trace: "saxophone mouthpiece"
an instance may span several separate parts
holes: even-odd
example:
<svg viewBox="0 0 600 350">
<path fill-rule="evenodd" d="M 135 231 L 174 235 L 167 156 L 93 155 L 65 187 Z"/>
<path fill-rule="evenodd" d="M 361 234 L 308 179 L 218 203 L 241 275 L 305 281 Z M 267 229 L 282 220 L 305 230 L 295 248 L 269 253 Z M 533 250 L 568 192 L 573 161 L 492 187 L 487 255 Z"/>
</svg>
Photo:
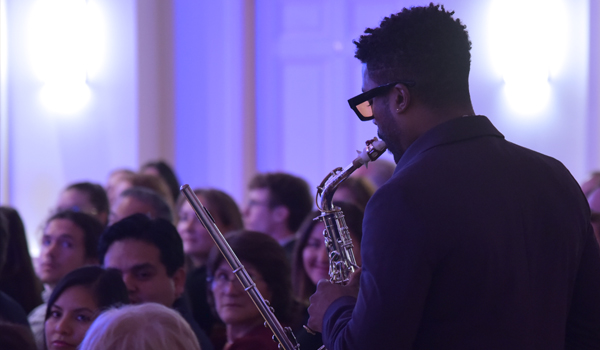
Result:
<svg viewBox="0 0 600 350">
<path fill-rule="evenodd" d="M 367 166 L 368 162 L 373 161 L 377 159 L 384 153 L 387 148 L 385 142 L 374 137 L 373 139 L 366 141 L 366 145 L 365 149 L 361 152 L 357 151 L 359 154 L 355 160 L 358 164 Z"/>
</svg>

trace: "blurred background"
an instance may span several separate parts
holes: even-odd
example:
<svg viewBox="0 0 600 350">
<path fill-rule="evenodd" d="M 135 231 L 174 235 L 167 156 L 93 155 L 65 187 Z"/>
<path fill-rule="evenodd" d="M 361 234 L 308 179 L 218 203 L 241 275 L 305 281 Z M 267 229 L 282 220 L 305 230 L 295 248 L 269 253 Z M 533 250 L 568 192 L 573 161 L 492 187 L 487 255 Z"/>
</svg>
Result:
<svg viewBox="0 0 600 350">
<path fill-rule="evenodd" d="M 243 205 L 247 182 L 256 172 L 285 171 L 305 178 L 314 189 L 333 168 L 347 165 L 376 131 L 374 124 L 360 122 L 347 105 L 347 99 L 361 92 L 361 68 L 352 43 L 368 27 L 376 27 L 383 17 L 409 6 L 426 5 L 430 1 L 339 0 L 0 0 L 0 204 L 15 207 L 24 218 L 33 256 L 37 255 L 38 230 L 61 190 L 72 182 L 89 181 L 105 184 L 110 171 L 120 168 L 138 169 L 145 161 L 163 159 L 173 166 L 183 184 L 223 189 Z M 442 3 L 467 25 L 473 47 L 470 83 L 475 113 L 487 115 L 508 140 L 554 157 L 564 163 L 579 183 L 585 181 L 592 171 L 600 168 L 600 27 L 600 0 L 447 0 Z"/>
</svg>

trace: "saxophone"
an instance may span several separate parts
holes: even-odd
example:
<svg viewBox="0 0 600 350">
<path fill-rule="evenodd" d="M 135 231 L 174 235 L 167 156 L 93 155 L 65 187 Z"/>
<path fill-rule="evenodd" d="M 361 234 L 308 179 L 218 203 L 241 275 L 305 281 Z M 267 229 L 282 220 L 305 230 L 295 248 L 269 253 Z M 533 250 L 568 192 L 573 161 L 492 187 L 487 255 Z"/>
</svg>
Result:
<svg viewBox="0 0 600 350">
<path fill-rule="evenodd" d="M 344 284 L 348 282 L 350 275 L 354 272 L 357 267 L 355 257 L 353 251 L 353 244 L 345 220 L 343 213 L 340 208 L 333 205 L 333 196 L 340 183 L 346 179 L 355 171 L 363 165 L 367 166 L 369 161 L 374 161 L 380 157 L 386 150 L 386 144 L 382 141 L 375 138 L 366 141 L 366 146 L 362 152 L 358 151 L 358 155 L 349 165 L 344 168 L 339 167 L 335 169 L 328 174 L 317 188 L 316 203 L 317 207 L 322 214 L 315 219 L 323 222 L 325 226 L 325 230 L 323 232 L 325 244 L 329 253 L 329 276 L 332 283 Z"/>
<path fill-rule="evenodd" d="M 342 211 L 340 208 L 333 205 L 333 196 L 341 182 L 345 180 L 355 171 L 363 165 L 368 166 L 368 162 L 377 160 L 384 152 L 387 148 L 384 142 L 376 138 L 366 141 L 366 147 L 362 151 L 357 151 L 358 155 L 349 165 L 344 168 L 339 167 L 330 172 L 323 180 L 317 188 L 317 194 L 315 199 L 317 207 L 322 214 L 315 219 L 323 222 L 325 227 L 323 234 L 325 244 L 329 253 L 329 274 L 331 283 L 345 284 L 349 281 L 350 275 L 358 268 L 353 251 L 353 243 Z M 310 334 L 315 335 L 316 333 L 309 327 L 304 325 L 305 330 Z M 324 345 L 317 350 L 327 350 Z"/>
</svg>

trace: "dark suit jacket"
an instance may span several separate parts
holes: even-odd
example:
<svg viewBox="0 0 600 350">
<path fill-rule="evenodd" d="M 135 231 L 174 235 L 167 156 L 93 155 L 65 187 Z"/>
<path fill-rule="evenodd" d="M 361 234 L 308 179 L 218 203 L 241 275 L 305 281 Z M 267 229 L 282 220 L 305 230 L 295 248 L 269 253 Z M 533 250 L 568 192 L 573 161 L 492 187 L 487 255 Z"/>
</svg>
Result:
<svg viewBox="0 0 600 350">
<path fill-rule="evenodd" d="M 190 327 L 196 336 L 200 346 L 202 350 L 213 350 L 213 346 L 210 340 L 204 331 L 200 327 L 194 319 L 191 311 L 189 306 L 187 302 L 187 297 L 185 296 L 176 300 L 172 308 L 180 313 L 183 318 L 187 321 Z"/>
<path fill-rule="evenodd" d="M 323 339 L 329 350 L 346 349 L 575 349 L 600 348 L 600 250 L 592 232 L 588 205 L 577 183 L 563 165 L 554 159 L 508 142 L 484 116 L 457 118 L 433 128 L 414 142 L 400 159 L 393 177 L 374 194 L 366 209 L 361 249 L 363 265 L 358 299 L 346 297 L 335 300 L 324 316 Z"/>
</svg>

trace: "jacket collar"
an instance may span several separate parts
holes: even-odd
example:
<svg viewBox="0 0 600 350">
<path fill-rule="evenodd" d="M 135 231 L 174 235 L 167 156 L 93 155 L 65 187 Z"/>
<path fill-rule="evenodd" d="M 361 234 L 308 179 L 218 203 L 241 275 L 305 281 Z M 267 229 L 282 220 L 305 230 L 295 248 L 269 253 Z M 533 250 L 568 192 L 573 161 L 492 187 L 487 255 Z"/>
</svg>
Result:
<svg viewBox="0 0 600 350">
<path fill-rule="evenodd" d="M 421 136 L 410 145 L 400 159 L 394 172 L 398 172 L 407 165 L 420 154 L 436 146 L 457 142 L 484 136 L 489 136 L 503 138 L 504 137 L 485 116 L 466 116 L 450 120 L 434 127 Z"/>
</svg>

